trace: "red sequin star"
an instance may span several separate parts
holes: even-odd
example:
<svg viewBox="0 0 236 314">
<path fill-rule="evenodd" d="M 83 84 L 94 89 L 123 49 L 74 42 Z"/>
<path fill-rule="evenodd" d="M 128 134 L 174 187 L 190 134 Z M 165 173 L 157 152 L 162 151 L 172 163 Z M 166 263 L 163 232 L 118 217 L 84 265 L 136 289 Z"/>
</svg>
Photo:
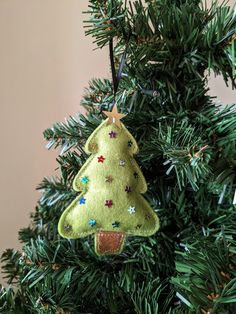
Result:
<svg viewBox="0 0 236 314">
<path fill-rule="evenodd" d="M 98 158 L 98 162 L 99 162 L 103 163 L 105 159 L 102 155 L 98 157 L 96 158 Z"/>
<path fill-rule="evenodd" d="M 105 205 L 106 206 L 109 208 L 111 208 L 113 205 L 113 201 L 111 200 L 106 200 Z"/>
</svg>

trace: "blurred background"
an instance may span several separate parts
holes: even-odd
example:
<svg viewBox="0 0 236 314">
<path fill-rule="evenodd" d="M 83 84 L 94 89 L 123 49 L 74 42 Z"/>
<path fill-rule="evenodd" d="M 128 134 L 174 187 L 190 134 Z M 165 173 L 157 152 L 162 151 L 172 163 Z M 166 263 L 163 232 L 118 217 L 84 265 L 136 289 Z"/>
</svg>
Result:
<svg viewBox="0 0 236 314">
<path fill-rule="evenodd" d="M 45 147 L 46 143 L 43 138 L 42 131 L 57 121 L 63 121 L 67 117 L 81 111 L 79 104 L 84 89 L 91 78 L 109 76 L 109 68 L 108 49 L 96 50 L 91 38 L 84 35 L 83 20 L 87 18 L 82 12 L 87 10 L 88 0 L 0 0 L 0 120 L 0 137 L 1 145 L 0 163 L 1 167 L 0 184 L 0 254 L 8 247 L 21 249 L 18 240 L 18 230 L 30 223 L 29 214 L 33 211 L 39 195 L 35 188 L 45 176 L 55 175 L 57 151 L 47 151 Z M 227 103 L 236 103 L 236 92 L 225 86 L 222 78 L 212 76 L 209 82 L 211 96 L 215 94 L 220 102 Z M 232 6 L 236 1 L 230 0 L 229 2 Z"/>
</svg>

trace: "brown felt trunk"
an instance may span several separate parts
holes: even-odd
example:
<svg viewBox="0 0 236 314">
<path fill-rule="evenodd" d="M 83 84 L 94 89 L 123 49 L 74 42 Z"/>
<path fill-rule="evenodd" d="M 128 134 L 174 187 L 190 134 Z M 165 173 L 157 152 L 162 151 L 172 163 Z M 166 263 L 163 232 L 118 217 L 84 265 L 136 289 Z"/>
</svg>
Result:
<svg viewBox="0 0 236 314">
<path fill-rule="evenodd" d="M 105 255 L 118 254 L 122 251 L 125 240 L 125 233 L 123 232 L 109 231 L 101 231 L 95 234 L 95 245 L 96 251 L 98 255 Z"/>
</svg>

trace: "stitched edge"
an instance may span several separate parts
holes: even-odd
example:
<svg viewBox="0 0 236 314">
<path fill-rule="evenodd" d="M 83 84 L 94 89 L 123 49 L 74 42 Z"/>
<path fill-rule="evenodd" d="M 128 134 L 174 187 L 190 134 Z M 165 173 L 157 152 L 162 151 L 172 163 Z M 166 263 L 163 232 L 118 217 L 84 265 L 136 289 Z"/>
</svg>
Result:
<svg viewBox="0 0 236 314">
<path fill-rule="evenodd" d="M 66 238 L 70 239 L 74 238 L 83 237 L 99 232 L 98 230 L 90 230 L 85 232 L 68 235 L 64 235 L 64 232 L 62 232 L 61 227 L 63 223 L 65 217 L 72 208 L 79 198 L 87 193 L 89 183 L 85 187 L 81 194 L 76 197 L 72 202 L 64 211 L 59 221 L 58 226 L 58 230 L 61 235 Z M 143 175 L 140 168 L 137 163 L 133 156 L 138 153 L 138 146 L 136 141 L 132 135 L 125 127 L 121 122 L 122 131 L 126 133 L 135 143 L 136 151 L 132 153 L 134 155 L 128 154 L 130 163 L 136 168 L 139 175 L 141 188 L 145 189 L 141 191 L 134 190 L 138 193 L 142 194 L 146 192 L 147 188 L 146 180 Z M 131 230 L 123 231 L 130 235 L 143 236 L 149 236 L 153 234 L 158 230 L 160 225 L 159 218 L 150 206 L 148 202 L 144 199 L 144 200 L 148 205 L 152 213 L 152 217 L 155 221 L 154 228 L 146 229 L 146 231 L 142 230 L 143 231 L 139 232 L 135 229 Z M 89 166 L 90 162 L 95 158 L 92 154 L 81 168 L 76 176 L 73 181 L 73 188 L 77 191 L 81 191 L 76 183 L 82 172 Z M 88 149 L 89 143 L 93 137 L 95 137 L 100 130 L 108 120 L 107 118 L 89 137 L 87 141 L 86 140 L 85 151 L 86 153 L 91 154 L 91 153 Z M 110 231 L 105 231 L 108 232 Z"/>
<path fill-rule="evenodd" d="M 110 253 L 112 254 L 121 252 L 123 249 L 124 244 L 125 240 L 126 237 L 124 232 L 105 231 L 99 231 L 101 232 L 96 232 L 95 237 L 95 247 L 96 251 L 98 254 L 101 253 L 103 254 Z M 101 252 L 101 245 L 100 236 L 101 236 L 105 235 L 106 233 L 106 237 L 108 236 L 112 238 L 118 238 L 118 235 L 121 235 L 119 236 L 119 240 L 118 244 L 119 246 L 117 249 L 113 250 L 108 250 Z"/>
<path fill-rule="evenodd" d="M 58 225 L 58 230 L 61 236 L 62 236 L 69 239 L 76 239 L 80 237 L 85 237 L 92 234 L 102 231 L 110 232 L 109 230 L 99 229 L 97 229 L 89 230 L 85 232 L 69 234 L 65 234 L 63 228 L 64 220 L 69 212 L 73 207 L 75 203 L 77 203 L 78 199 L 84 195 L 86 193 L 82 193 L 76 197 L 72 202 L 64 211 L 60 218 Z M 160 226 L 160 221 L 158 216 L 157 215 L 150 206 L 152 217 L 155 221 L 154 228 L 150 228 L 145 230 L 139 231 L 135 229 L 131 229 L 126 231 L 121 231 L 119 232 L 124 232 L 128 235 L 143 236 L 150 236 L 156 233 Z M 147 201 L 144 199 L 145 202 L 149 205 Z"/>
<path fill-rule="evenodd" d="M 121 130 L 127 134 L 133 140 L 136 149 L 133 149 L 133 153 L 132 155 L 129 153 L 127 154 L 129 158 L 127 158 L 138 173 L 140 182 L 140 191 L 138 190 L 134 190 L 142 194 L 144 194 L 147 190 L 147 185 L 145 177 L 144 177 L 142 172 L 133 155 L 135 155 L 138 153 L 139 149 L 136 141 L 132 135 L 125 127 L 123 123 L 121 121 Z M 86 142 L 84 149 L 87 154 L 92 154 L 87 160 L 83 166 L 80 169 L 78 173 L 75 177 L 73 181 L 73 189 L 76 191 L 81 191 L 83 190 L 79 188 L 76 183 L 82 172 L 86 170 L 90 163 L 94 158 L 93 154 L 97 154 L 96 153 L 92 153 L 90 152 L 88 147 L 90 142 L 97 134 L 103 126 L 107 123 L 108 119 L 105 119 L 101 124 L 89 137 Z M 89 182 L 88 184 L 83 191 L 87 191 L 88 190 Z"/>
</svg>

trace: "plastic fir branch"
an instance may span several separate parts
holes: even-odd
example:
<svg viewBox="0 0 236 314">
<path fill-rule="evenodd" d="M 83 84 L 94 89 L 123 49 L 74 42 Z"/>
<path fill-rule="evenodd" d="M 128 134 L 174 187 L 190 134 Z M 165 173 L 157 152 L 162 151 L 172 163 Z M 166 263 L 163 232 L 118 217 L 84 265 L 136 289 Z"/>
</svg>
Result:
<svg viewBox="0 0 236 314">
<path fill-rule="evenodd" d="M 95 123 L 99 124 L 98 119 L 93 114 L 88 120 L 81 114 L 79 114 L 78 117 L 71 117 L 64 122 L 56 123 L 52 127 L 45 130 L 44 132 L 44 136 L 48 143 L 46 147 L 49 149 L 53 147 L 56 148 L 60 146 L 61 150 L 60 154 L 62 155 L 71 149 L 76 147 L 81 153 L 83 152 L 84 138 L 89 135 L 93 128 L 93 124 Z M 91 123 L 89 127 L 89 120 L 91 120 Z"/>
<path fill-rule="evenodd" d="M 226 217 L 219 217 L 218 221 L 214 221 L 200 231 L 200 230 L 192 235 L 193 240 L 189 238 L 181 240 L 180 247 L 176 252 L 177 255 L 176 264 L 177 275 L 172 278 L 172 282 L 176 288 L 177 292 L 177 296 L 185 306 L 189 309 L 189 313 L 234 313 L 236 309 L 236 301 L 235 297 L 236 287 L 236 283 L 235 279 L 236 273 L 236 243 L 234 239 L 235 231 L 235 222 L 232 227 L 230 222 L 236 218 L 234 212 Z M 224 226 L 220 226 L 219 222 L 224 224 Z"/>
<path fill-rule="evenodd" d="M 0 296 L 1 294 L 0 301 L 0 312 L 4 314 L 6 314 L 13 313 L 12 309 L 14 309 L 14 313 L 16 314 L 20 314 L 22 312 L 17 311 L 16 307 L 15 306 L 15 296 L 14 291 L 12 287 L 5 288 L 0 285 Z"/>
<path fill-rule="evenodd" d="M 59 201 L 64 201 L 70 199 L 72 195 L 73 196 L 74 192 L 70 189 L 68 185 L 63 182 L 63 179 L 61 179 L 54 177 L 50 177 L 52 178 L 46 178 L 41 182 L 37 188 L 38 190 L 42 191 L 41 196 L 39 201 L 41 205 L 44 205 L 51 206 L 58 202 Z"/>
<path fill-rule="evenodd" d="M 117 0 L 113 1 L 109 0 L 107 1 L 91 0 L 89 6 L 89 10 L 85 13 L 92 15 L 92 16 L 89 20 L 85 21 L 87 30 L 85 34 L 90 35 L 95 38 L 94 42 L 97 43 L 98 47 L 102 47 L 107 44 L 111 38 L 117 37 L 117 35 L 123 36 L 127 35 L 127 5 L 128 1 Z"/>
</svg>

